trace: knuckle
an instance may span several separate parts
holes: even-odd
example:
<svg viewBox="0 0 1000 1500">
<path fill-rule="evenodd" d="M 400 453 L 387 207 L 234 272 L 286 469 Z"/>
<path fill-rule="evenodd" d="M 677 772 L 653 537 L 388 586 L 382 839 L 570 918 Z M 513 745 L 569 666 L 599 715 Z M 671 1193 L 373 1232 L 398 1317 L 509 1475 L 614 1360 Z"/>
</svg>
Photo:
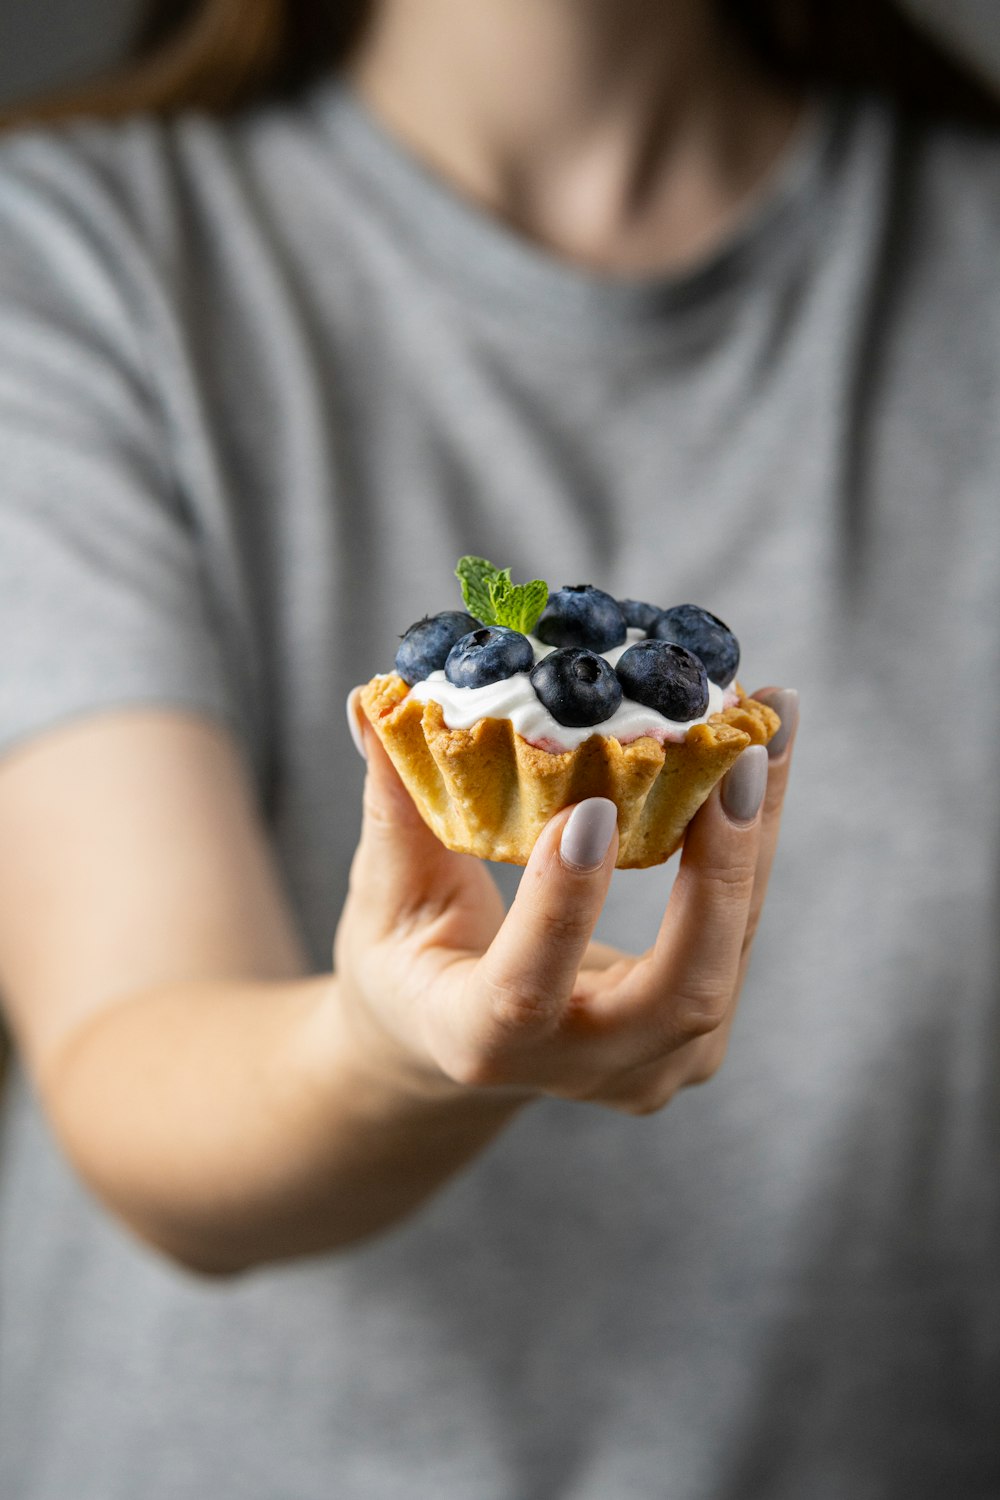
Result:
<svg viewBox="0 0 1000 1500">
<path fill-rule="evenodd" d="M 583 1100 L 629 1117 L 645 1117 L 659 1112 L 669 1104 L 683 1084 L 683 1079 L 672 1064 L 655 1066 L 644 1064 L 616 1077 L 614 1081 L 606 1079 L 603 1086 L 576 1095 Z"/>
<path fill-rule="evenodd" d="M 673 1026 L 683 1042 L 711 1035 L 719 1028 L 728 1013 L 730 996 L 714 987 L 701 990 L 693 988 L 674 997 L 674 1011 Z"/>
<path fill-rule="evenodd" d="M 538 985 L 512 982 L 494 982 L 489 989 L 489 1014 L 500 1035 L 535 1030 L 550 1023 L 552 1018 L 552 997 Z"/>
<path fill-rule="evenodd" d="M 706 1011 L 691 1010 L 678 1017 L 677 1027 L 681 1040 L 681 1044 L 710 1036 L 721 1025 L 722 1015 Z"/>
<path fill-rule="evenodd" d="M 377 823 L 387 821 L 384 808 L 369 778 L 366 778 L 362 792 L 362 809 L 364 816 Z"/>
<path fill-rule="evenodd" d="M 700 1086 L 708 1083 L 715 1078 L 722 1066 L 728 1049 L 725 1043 L 713 1044 L 701 1049 L 697 1058 L 687 1076 L 686 1083 L 690 1086 Z"/>
<path fill-rule="evenodd" d="M 698 869 L 698 881 L 709 898 L 727 906 L 739 904 L 748 900 L 753 887 L 756 866 L 754 862 L 740 860 L 727 863 L 703 865 Z"/>
<path fill-rule="evenodd" d="M 723 1024 L 726 1013 L 724 1008 L 720 1006 L 717 1010 L 692 1011 L 684 1017 L 682 1022 L 686 1036 L 691 1040 L 704 1039 L 713 1035 Z"/>
<path fill-rule="evenodd" d="M 362 796 L 362 809 L 365 822 L 371 830 L 381 833 L 392 833 L 396 826 L 393 807 L 385 798 L 381 790 L 376 788 L 370 777 L 365 780 Z"/>
<path fill-rule="evenodd" d="M 671 1101 L 676 1091 L 672 1084 L 668 1086 L 661 1083 L 652 1088 L 646 1088 L 632 1096 L 615 1102 L 613 1108 L 634 1118 L 644 1118 L 661 1112 Z"/>
<path fill-rule="evenodd" d="M 536 912 L 536 920 L 542 942 L 558 947 L 562 947 L 579 942 L 582 936 L 589 936 L 591 921 L 587 913 L 569 908 L 562 910 L 545 907 Z"/>
</svg>

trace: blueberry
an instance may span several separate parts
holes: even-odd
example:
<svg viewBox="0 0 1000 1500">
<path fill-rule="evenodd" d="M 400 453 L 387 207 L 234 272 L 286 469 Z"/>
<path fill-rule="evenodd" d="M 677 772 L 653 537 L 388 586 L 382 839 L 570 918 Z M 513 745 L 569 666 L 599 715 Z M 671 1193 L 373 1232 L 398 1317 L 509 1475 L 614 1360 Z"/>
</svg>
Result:
<svg viewBox="0 0 1000 1500">
<path fill-rule="evenodd" d="M 395 671 L 410 685 L 425 679 L 434 671 L 443 669 L 449 652 L 457 640 L 478 626 L 478 622 L 466 612 L 448 611 L 418 621 L 407 630 L 395 657 Z"/>
<path fill-rule="evenodd" d="M 628 648 L 618 660 L 616 670 L 619 681 L 626 696 L 676 722 L 685 722 L 704 716 L 709 701 L 708 678 L 702 661 L 682 646 L 658 640 L 646 639 Z"/>
<path fill-rule="evenodd" d="M 549 653 L 531 671 L 530 680 L 540 701 L 560 724 L 572 727 L 584 727 L 601 723 L 615 713 L 621 701 L 622 689 L 613 669 L 603 657 L 585 649 L 575 648 L 561 648 Z"/>
<path fill-rule="evenodd" d="M 498 626 L 480 627 L 462 636 L 452 647 L 444 664 L 447 680 L 457 687 L 472 688 L 485 686 L 508 678 L 518 673 L 531 671 L 534 661 L 534 653 L 530 642 L 526 636 L 510 628 Z"/>
<path fill-rule="evenodd" d="M 663 611 L 648 633 L 652 638 L 677 644 L 683 646 L 700 658 L 711 681 L 724 689 L 734 680 L 740 659 L 740 648 L 737 639 L 723 622 L 707 611 L 695 605 L 685 604 Z"/>
<path fill-rule="evenodd" d="M 617 601 L 629 628 L 638 629 L 648 633 L 662 612 L 660 608 L 641 601 L 627 599 Z"/>
<path fill-rule="evenodd" d="M 565 586 L 551 596 L 535 630 L 537 638 L 547 644 L 559 647 L 577 647 L 602 653 L 626 641 L 625 618 L 619 605 L 612 596 L 590 585 Z"/>
</svg>

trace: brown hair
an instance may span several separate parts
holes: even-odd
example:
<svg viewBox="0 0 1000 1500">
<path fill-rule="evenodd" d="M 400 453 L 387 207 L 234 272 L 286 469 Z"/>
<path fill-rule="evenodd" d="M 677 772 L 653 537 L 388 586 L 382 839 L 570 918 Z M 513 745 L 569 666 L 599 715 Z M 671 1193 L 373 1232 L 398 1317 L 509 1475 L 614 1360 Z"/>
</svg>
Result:
<svg viewBox="0 0 1000 1500">
<path fill-rule="evenodd" d="M 104 80 L 9 112 L 0 122 L 55 120 L 86 112 L 111 119 L 138 111 L 171 112 L 189 108 L 224 114 L 265 98 L 292 94 L 341 62 L 362 31 L 370 0 L 151 0 L 128 66 Z M 828 86 L 881 93 L 909 112 L 977 124 L 1000 125 L 1000 98 L 975 68 L 954 58 L 891 0 L 716 0 L 724 17 L 760 65 L 779 80 L 801 87 Z"/>
</svg>

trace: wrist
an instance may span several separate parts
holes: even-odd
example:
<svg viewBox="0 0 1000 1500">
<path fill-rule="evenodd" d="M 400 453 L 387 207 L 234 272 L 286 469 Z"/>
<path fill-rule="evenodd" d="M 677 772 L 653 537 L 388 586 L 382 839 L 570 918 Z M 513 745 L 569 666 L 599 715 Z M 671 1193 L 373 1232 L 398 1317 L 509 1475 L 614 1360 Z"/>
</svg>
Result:
<svg viewBox="0 0 1000 1500">
<path fill-rule="evenodd" d="M 454 1081 L 430 1059 L 419 1057 L 389 1031 L 353 987 L 335 974 L 328 974 L 312 986 L 297 1045 L 309 1075 L 320 1089 L 335 1094 L 339 1110 L 349 1098 L 353 1112 L 366 1118 L 441 1112 L 502 1119 L 515 1113 L 534 1097 L 526 1091 L 473 1087 Z"/>
</svg>

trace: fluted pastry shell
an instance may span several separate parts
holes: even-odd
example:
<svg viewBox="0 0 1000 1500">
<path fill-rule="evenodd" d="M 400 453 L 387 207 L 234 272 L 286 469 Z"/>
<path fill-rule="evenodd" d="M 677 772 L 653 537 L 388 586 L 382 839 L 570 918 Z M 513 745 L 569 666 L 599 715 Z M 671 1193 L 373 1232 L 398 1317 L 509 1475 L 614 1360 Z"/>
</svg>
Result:
<svg viewBox="0 0 1000 1500">
<path fill-rule="evenodd" d="M 362 690 L 361 705 L 427 825 L 449 849 L 493 861 L 524 865 L 544 825 L 562 808 L 593 796 L 610 798 L 619 808 L 618 868 L 643 868 L 663 862 L 680 846 L 686 825 L 745 747 L 768 742 L 780 725 L 779 717 L 766 705 L 739 693 L 739 703 L 690 728 L 683 741 L 663 744 L 648 736 L 626 743 L 596 733 L 576 748 L 559 754 L 539 749 L 517 735 L 509 719 L 483 718 L 470 729 L 448 729 L 440 704 L 410 698 L 407 682 L 394 673 L 373 678 Z"/>
</svg>

